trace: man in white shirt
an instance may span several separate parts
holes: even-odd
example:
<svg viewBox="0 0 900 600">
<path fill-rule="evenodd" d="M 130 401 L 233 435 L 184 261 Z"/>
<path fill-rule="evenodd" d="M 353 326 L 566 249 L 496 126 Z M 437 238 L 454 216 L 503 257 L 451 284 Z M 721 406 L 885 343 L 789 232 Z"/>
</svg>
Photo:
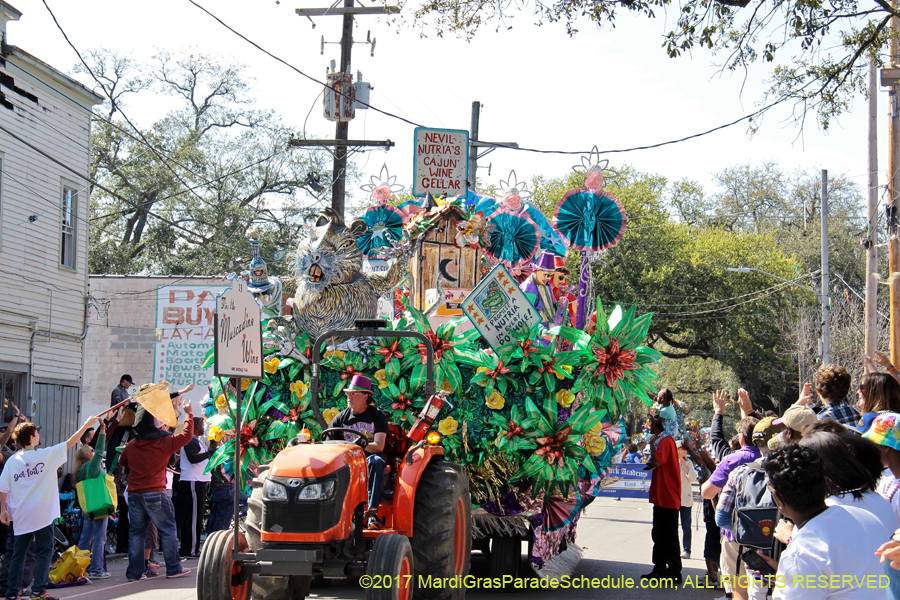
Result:
<svg viewBox="0 0 900 600">
<path fill-rule="evenodd" d="M 7 524 L 12 520 L 15 524 L 14 550 L 11 562 L 7 593 L 7 598 L 16 599 L 21 590 L 23 567 L 26 552 L 31 542 L 35 541 L 37 560 L 31 591 L 31 600 L 51 600 L 45 590 L 48 580 L 53 547 L 53 523 L 60 515 L 60 508 L 57 481 L 57 469 L 66 463 L 66 450 L 74 447 L 85 431 L 97 421 L 97 417 L 91 417 L 66 441 L 48 448 L 36 448 L 40 443 L 40 435 L 35 424 L 28 422 L 19 424 L 14 430 L 14 438 L 19 447 L 23 448 L 8 459 L 0 476 L 0 522 Z"/>
</svg>

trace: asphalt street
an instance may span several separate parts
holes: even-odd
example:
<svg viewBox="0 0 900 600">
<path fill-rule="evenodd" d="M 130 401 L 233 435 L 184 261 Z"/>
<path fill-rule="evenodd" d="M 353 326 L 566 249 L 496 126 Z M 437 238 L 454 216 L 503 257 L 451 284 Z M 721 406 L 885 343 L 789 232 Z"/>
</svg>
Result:
<svg viewBox="0 0 900 600">
<path fill-rule="evenodd" d="M 705 569 L 702 553 L 704 530 L 695 523 L 693 528 L 692 557 L 684 561 L 684 576 L 688 580 L 679 589 L 642 589 L 638 587 L 640 574 L 649 572 L 652 544 L 650 536 L 652 507 L 646 500 L 624 499 L 620 501 L 598 498 L 586 511 L 579 523 L 577 543 L 584 548 L 584 556 L 575 573 L 581 582 L 598 582 L 599 588 L 556 590 L 527 589 L 514 592 L 515 597 L 527 597 L 535 600 L 558 599 L 563 594 L 570 600 L 621 600 L 650 598 L 671 599 L 711 600 L 723 596 L 723 591 L 703 588 Z M 186 578 L 167 580 L 164 576 L 131 584 L 125 580 L 125 561 L 110 562 L 111 578 L 83 586 L 50 591 L 63 600 L 110 600 L 117 599 L 140 600 L 194 600 L 197 560 L 190 560 L 183 564 L 195 570 Z M 311 597 L 338 600 L 363 599 L 365 594 L 357 581 L 339 581 L 326 588 L 312 590 Z M 499 593 L 485 590 L 470 590 L 466 597 L 475 600 L 496 599 Z M 476 553 L 473 557 L 472 574 L 477 577 L 487 576 L 485 564 Z M 634 581 L 635 589 L 621 588 L 629 579 Z"/>
</svg>

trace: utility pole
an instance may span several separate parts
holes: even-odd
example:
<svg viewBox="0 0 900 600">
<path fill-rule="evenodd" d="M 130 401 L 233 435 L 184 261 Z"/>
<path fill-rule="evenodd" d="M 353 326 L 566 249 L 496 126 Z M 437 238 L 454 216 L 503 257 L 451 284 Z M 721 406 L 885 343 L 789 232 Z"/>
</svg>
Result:
<svg viewBox="0 0 900 600">
<path fill-rule="evenodd" d="M 878 283 L 874 276 L 877 272 L 877 233 L 876 224 L 878 173 L 877 144 L 877 87 L 875 59 L 870 56 L 868 68 L 869 81 L 868 124 L 868 162 L 869 170 L 867 204 L 866 264 L 865 308 L 864 316 L 865 354 L 873 358 L 877 345 L 877 291 Z"/>
<path fill-rule="evenodd" d="M 354 43 L 353 36 L 354 14 L 388 14 L 397 13 L 401 10 L 396 6 L 356 7 L 354 0 L 344 0 L 343 7 L 337 7 L 305 9 L 294 9 L 297 15 L 304 17 L 342 15 L 341 53 L 339 74 L 345 74 L 348 78 L 349 86 L 341 83 L 335 83 L 333 88 L 327 85 L 325 92 L 340 96 L 336 100 L 337 108 L 335 140 L 319 140 L 317 144 L 291 144 L 297 146 L 317 145 L 322 146 L 334 146 L 334 152 L 332 194 L 332 209 L 343 218 L 345 207 L 345 192 L 347 160 L 350 149 L 349 138 L 349 121 L 353 116 L 341 114 L 339 106 L 345 99 L 348 112 L 352 112 L 355 99 L 350 68 L 352 47 Z M 364 142 L 351 144 L 355 146 L 364 146 L 377 145 L 390 147 L 394 144 L 388 140 L 387 142 Z M 325 40 L 323 35 L 322 45 L 324 53 Z M 372 47 L 374 53 L 374 42 L 370 40 Z"/>
<path fill-rule="evenodd" d="M 471 116 L 470 135 L 468 174 L 469 184 L 472 189 L 476 188 L 478 149 L 476 145 L 470 142 L 477 142 L 479 138 L 479 123 L 481 104 L 479 101 L 473 101 L 472 104 Z"/>
<path fill-rule="evenodd" d="M 829 299 L 829 259 L 828 236 L 828 208 L 827 185 L 827 170 L 822 169 L 821 174 L 821 258 L 822 262 L 821 287 L 822 321 L 821 329 L 822 353 L 822 365 L 830 364 L 830 322 Z"/>
<path fill-rule="evenodd" d="M 345 189 L 348 146 L 335 147 L 333 167 L 332 209 L 343 218 L 345 205 Z M 343 15 L 341 46 L 340 73 L 350 73 L 350 62 L 353 43 L 353 14 L 349 11 Z M 347 141 L 349 133 L 349 121 L 338 120 L 336 124 L 335 140 Z M 354 0 L 344 0 L 344 7 L 351 10 L 354 5 Z"/>
</svg>

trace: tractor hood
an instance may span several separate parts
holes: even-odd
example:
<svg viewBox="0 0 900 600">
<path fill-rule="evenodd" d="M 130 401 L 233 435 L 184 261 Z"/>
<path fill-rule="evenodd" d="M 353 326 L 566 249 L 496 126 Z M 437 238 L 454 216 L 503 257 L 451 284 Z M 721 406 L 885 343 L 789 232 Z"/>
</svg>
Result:
<svg viewBox="0 0 900 600">
<path fill-rule="evenodd" d="M 325 443 L 304 444 L 288 447 L 277 455 L 271 464 L 269 472 L 270 476 L 277 477 L 314 478 L 323 477 L 333 473 L 346 466 L 352 466 L 354 471 L 361 465 L 365 466 L 365 454 L 359 446 L 343 442 L 323 442 Z"/>
</svg>

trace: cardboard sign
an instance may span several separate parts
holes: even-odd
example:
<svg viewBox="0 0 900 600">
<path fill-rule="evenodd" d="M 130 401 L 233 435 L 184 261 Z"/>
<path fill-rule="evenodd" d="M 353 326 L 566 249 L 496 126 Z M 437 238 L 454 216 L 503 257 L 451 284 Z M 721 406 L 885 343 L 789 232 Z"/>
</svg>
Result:
<svg viewBox="0 0 900 600">
<path fill-rule="evenodd" d="M 504 266 L 500 264 L 495 267 L 474 289 L 464 300 L 462 306 L 464 312 L 481 334 L 495 350 L 501 346 L 512 341 L 511 331 L 520 330 L 523 326 L 532 327 L 540 322 L 539 316 Z"/>
<path fill-rule="evenodd" d="M 449 196 L 465 195 L 467 191 L 467 183 L 469 133 L 464 130 L 434 129 L 420 127 L 415 129 L 414 134 L 415 153 L 413 195 L 420 197 L 430 193 L 434 196 L 445 194 Z"/>
<path fill-rule="evenodd" d="M 214 338 L 214 321 L 217 296 L 230 288 L 223 286 L 189 286 L 171 285 L 157 288 L 156 322 L 157 346 L 154 352 L 154 381 L 168 381 L 173 390 L 183 389 L 192 383 L 212 379 L 213 368 L 201 368 L 208 351 L 212 346 Z M 199 385 L 184 397 L 191 400 L 201 400 L 206 394 L 206 387 Z"/>
<path fill-rule="evenodd" d="M 644 471 L 645 463 L 616 463 L 611 466 L 604 479 L 600 483 L 599 497 L 649 498 L 649 490 L 651 482 L 651 471 Z"/>
<path fill-rule="evenodd" d="M 234 279 L 232 287 L 216 298 L 215 331 L 215 375 L 221 377 L 239 377 L 247 379 L 261 379 L 263 375 L 261 308 L 247 288 L 247 282 L 239 277 Z"/>
</svg>

